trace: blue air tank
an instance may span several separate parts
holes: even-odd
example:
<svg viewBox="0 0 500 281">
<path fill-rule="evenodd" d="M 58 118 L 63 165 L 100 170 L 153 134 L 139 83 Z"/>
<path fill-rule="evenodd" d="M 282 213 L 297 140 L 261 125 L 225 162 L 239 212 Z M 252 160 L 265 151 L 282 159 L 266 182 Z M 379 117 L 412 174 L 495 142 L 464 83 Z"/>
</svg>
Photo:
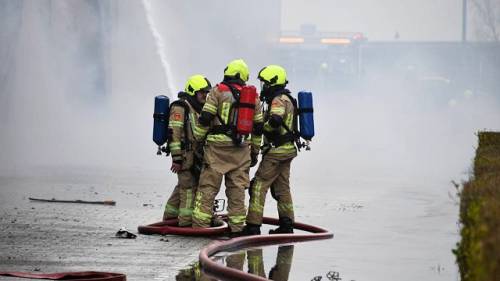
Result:
<svg viewBox="0 0 500 281">
<path fill-rule="evenodd" d="M 153 119 L 154 117 L 153 136 L 153 141 L 159 146 L 161 146 L 167 142 L 168 134 L 169 110 L 169 98 L 163 95 L 155 96 L 155 101 Z"/>
<path fill-rule="evenodd" d="M 312 94 L 313 93 L 309 92 L 302 91 L 298 93 L 299 113 L 300 135 L 303 139 L 307 140 L 311 140 L 315 133 L 314 132 L 313 104 Z"/>
</svg>

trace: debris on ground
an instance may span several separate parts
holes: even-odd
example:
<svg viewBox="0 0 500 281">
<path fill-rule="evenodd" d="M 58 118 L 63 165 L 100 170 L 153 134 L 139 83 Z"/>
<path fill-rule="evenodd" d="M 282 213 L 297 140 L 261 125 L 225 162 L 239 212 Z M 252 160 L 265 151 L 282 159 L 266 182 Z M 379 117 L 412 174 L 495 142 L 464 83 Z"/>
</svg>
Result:
<svg viewBox="0 0 500 281">
<path fill-rule="evenodd" d="M 112 200 L 96 201 L 73 200 L 59 200 L 54 198 L 50 199 L 45 199 L 35 198 L 29 197 L 29 200 L 34 201 L 41 202 L 45 202 L 64 203 L 74 203 L 89 204 L 93 204 L 112 205 L 112 206 L 116 205 L 116 202 Z"/>
<path fill-rule="evenodd" d="M 134 239 L 138 236 L 128 231 L 126 228 L 122 227 L 121 229 L 116 232 L 115 237 L 119 238 L 128 239 Z"/>
</svg>

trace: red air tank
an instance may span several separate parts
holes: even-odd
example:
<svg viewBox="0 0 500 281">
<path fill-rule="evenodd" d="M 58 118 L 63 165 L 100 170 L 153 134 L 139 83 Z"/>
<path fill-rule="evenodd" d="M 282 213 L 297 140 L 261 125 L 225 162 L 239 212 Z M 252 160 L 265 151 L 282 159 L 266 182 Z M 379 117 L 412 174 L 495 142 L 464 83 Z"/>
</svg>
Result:
<svg viewBox="0 0 500 281">
<path fill-rule="evenodd" d="M 253 120 L 255 109 L 256 102 L 257 98 L 257 92 L 254 86 L 248 85 L 250 86 L 243 86 L 240 92 L 238 111 L 237 124 L 237 133 L 241 135 L 248 135 L 252 132 L 253 126 Z"/>
</svg>

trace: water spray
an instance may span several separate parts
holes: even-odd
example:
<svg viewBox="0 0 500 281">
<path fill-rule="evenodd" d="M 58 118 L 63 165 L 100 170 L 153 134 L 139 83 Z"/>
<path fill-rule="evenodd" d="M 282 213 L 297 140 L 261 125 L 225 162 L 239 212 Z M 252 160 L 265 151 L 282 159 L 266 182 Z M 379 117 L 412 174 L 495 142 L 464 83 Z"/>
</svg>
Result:
<svg viewBox="0 0 500 281">
<path fill-rule="evenodd" d="M 176 92 L 174 86 L 175 84 L 172 77 L 171 67 L 167 59 L 166 53 L 166 49 L 164 41 L 155 24 L 153 19 L 152 8 L 152 3 L 148 0 L 143 0 L 142 3 L 143 4 L 148 25 L 154 38 L 157 52 L 158 56 L 159 55 L 164 72 L 166 82 L 169 92 L 173 94 Z"/>
</svg>

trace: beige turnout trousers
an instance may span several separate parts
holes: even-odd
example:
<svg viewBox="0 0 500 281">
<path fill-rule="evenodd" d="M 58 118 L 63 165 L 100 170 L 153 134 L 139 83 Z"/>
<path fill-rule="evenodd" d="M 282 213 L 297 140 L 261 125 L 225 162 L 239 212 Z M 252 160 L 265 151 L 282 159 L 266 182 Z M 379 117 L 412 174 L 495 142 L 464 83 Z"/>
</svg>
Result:
<svg viewBox="0 0 500 281">
<path fill-rule="evenodd" d="M 290 191 L 289 176 L 290 178 L 290 168 L 294 155 L 286 159 L 282 159 L 269 155 L 265 155 L 263 158 L 255 175 L 254 181 L 250 187 L 250 202 L 246 222 L 257 225 L 262 225 L 263 212 L 267 193 L 270 187 L 272 186 L 273 197 L 277 200 L 279 218 L 287 217 L 294 221 L 294 214 L 292 197 Z"/>
<path fill-rule="evenodd" d="M 244 225 L 246 215 L 245 202 L 245 189 L 249 185 L 250 147 L 246 144 L 240 147 L 232 145 L 218 145 L 209 143 L 205 148 L 205 152 L 204 157 L 205 165 L 201 173 L 200 180 L 196 195 L 193 216 L 193 227 L 209 227 L 213 214 L 213 202 L 220 189 L 221 183 L 224 175 L 226 188 L 225 192 L 228 199 L 228 223 L 232 232 L 236 232 L 241 231 Z"/>
<path fill-rule="evenodd" d="M 196 180 L 194 176 L 190 170 L 181 170 L 177 175 L 178 179 L 178 183 L 175 187 L 172 193 L 167 202 L 164 213 L 164 219 L 178 218 L 179 222 L 178 221 L 179 226 L 187 226 L 191 225 L 191 220 L 192 212 L 194 204 L 194 198 L 196 191 L 197 184 Z"/>
</svg>

